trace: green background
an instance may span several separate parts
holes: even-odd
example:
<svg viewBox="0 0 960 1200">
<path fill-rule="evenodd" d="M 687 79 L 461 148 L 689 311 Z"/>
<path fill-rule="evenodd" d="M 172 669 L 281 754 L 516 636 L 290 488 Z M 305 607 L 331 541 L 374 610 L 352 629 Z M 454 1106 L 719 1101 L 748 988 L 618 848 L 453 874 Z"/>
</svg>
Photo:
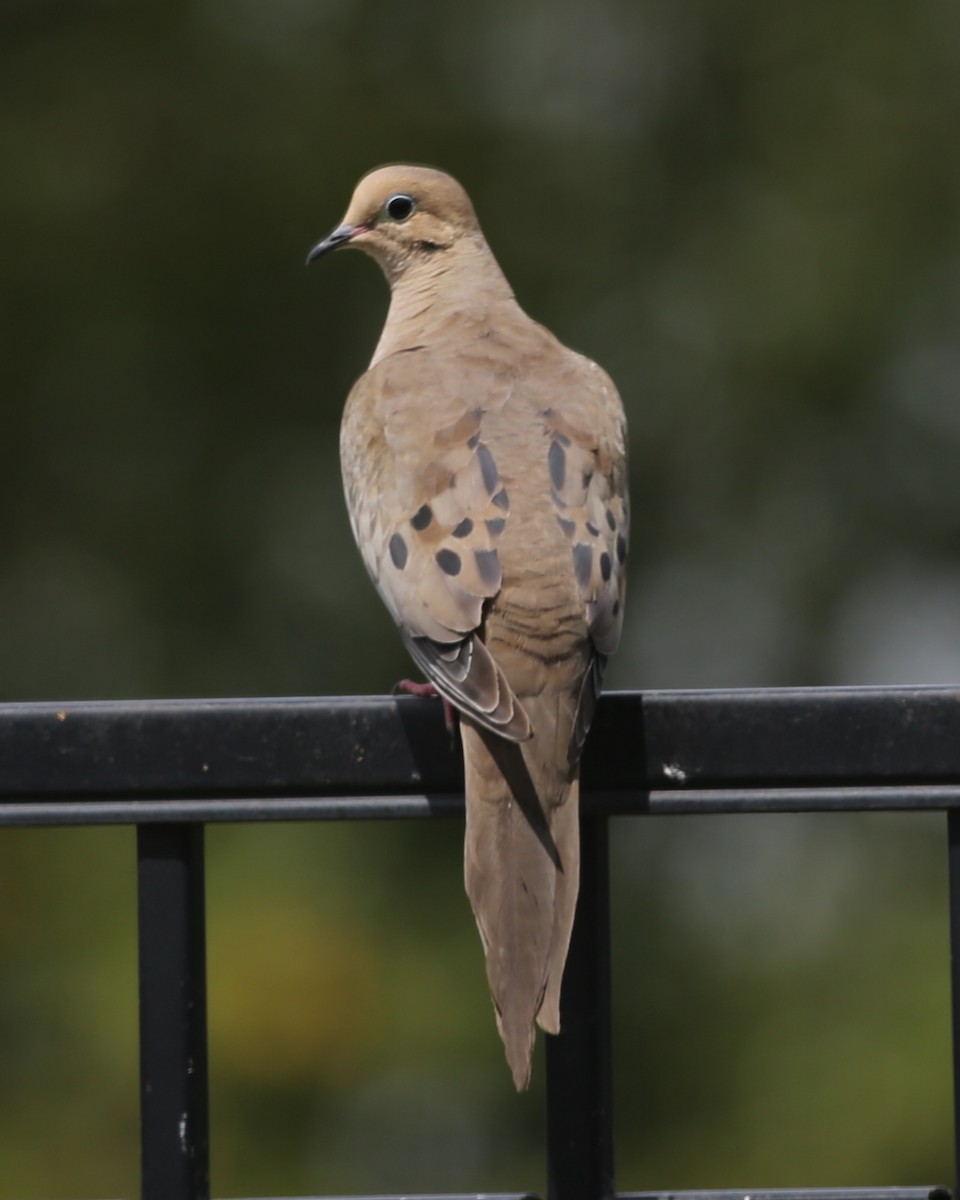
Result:
<svg viewBox="0 0 960 1200">
<path fill-rule="evenodd" d="M 335 434 L 345 394 L 373 351 L 388 293 L 372 264 L 347 254 L 304 272 L 305 251 L 340 219 L 357 176 L 385 160 L 446 167 L 469 188 L 492 246 L 526 309 L 613 374 L 630 417 L 634 529 L 626 628 L 610 688 L 957 682 L 960 677 L 960 8 L 951 0 L 772 3 L 768 0 L 493 0 L 481 6 L 372 0 L 6 0 L 0 12 L 0 699 L 384 693 L 410 666 L 352 546 L 340 491 Z M 617 1155 L 620 1188 L 742 1187 L 936 1182 L 951 1178 L 945 853 L 940 818 L 826 817 L 625 820 L 614 824 Z M 513 1095 L 484 985 L 480 948 L 461 883 L 461 829 L 447 824 L 212 828 L 208 838 L 213 1187 L 216 1195 L 543 1187 L 543 1048 L 530 1095 Z M 134 833 L 125 830 L 3 831 L 0 837 L 0 1200 L 137 1194 Z"/>
</svg>

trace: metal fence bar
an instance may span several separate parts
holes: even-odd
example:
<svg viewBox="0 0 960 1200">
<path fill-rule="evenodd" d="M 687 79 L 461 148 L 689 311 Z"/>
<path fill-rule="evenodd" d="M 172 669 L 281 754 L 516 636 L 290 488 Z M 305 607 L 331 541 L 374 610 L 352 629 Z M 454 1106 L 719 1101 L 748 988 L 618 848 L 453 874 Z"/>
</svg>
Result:
<svg viewBox="0 0 960 1200">
<path fill-rule="evenodd" d="M 383 697 L 312 700 L 299 699 L 0 705 L 0 812 L 10 804 L 171 800 L 337 799 L 354 797 L 430 798 L 454 795 L 463 789 L 459 757 L 445 732 L 437 701 Z M 584 757 L 583 789 L 587 804 L 601 797 L 605 811 L 647 812 L 647 793 L 661 806 L 673 801 L 716 811 L 729 793 L 774 797 L 785 789 L 806 797 L 827 788 L 836 806 L 866 802 L 848 789 L 893 789 L 914 807 L 949 807 L 960 798 L 960 688 L 900 688 L 896 689 L 818 689 L 729 692 L 625 693 L 603 696 Z"/>
<path fill-rule="evenodd" d="M 137 829 L 141 1124 L 141 1200 L 209 1200 L 208 1082 L 205 973 L 204 831 L 200 825 L 142 825 Z"/>
<path fill-rule="evenodd" d="M 433 793 L 404 795 L 219 797 L 191 799 L 159 797 L 142 800 L 124 797 L 107 800 L 64 799 L 56 800 L 6 801 L 0 798 L 0 827 L 48 827 L 158 823 L 218 823 L 422 819 L 463 815 L 463 794 Z M 879 785 L 843 788 L 761 788 L 739 787 L 713 790 L 637 791 L 631 795 L 590 790 L 581 796 L 581 810 L 590 816 L 695 815 L 824 812 L 935 812 L 960 808 L 960 783 L 940 786 Z"/>
<path fill-rule="evenodd" d="M 630 1192 L 617 1194 L 617 1200 L 951 1200 L 951 1192 L 940 1186 L 916 1187 L 836 1188 L 802 1189 L 741 1189 L 673 1191 L 669 1192 Z"/>
<path fill-rule="evenodd" d="M 547 1200 L 612 1200 L 614 1189 L 612 1110 L 611 982 L 608 823 L 605 817 L 581 819 L 581 868 L 579 897 L 561 997 L 561 1035 L 546 1037 L 547 1099 Z"/>
<path fill-rule="evenodd" d="M 922 1187 L 836 1188 L 802 1189 L 733 1189 L 659 1192 L 617 1192 L 613 1200 L 951 1200 L 951 1193 L 942 1187 L 928 1186 Z M 358 1197 L 332 1196 L 259 1198 L 259 1200 L 539 1200 L 534 1193 L 485 1193 L 469 1193 L 416 1195 L 407 1193 Z"/>
</svg>

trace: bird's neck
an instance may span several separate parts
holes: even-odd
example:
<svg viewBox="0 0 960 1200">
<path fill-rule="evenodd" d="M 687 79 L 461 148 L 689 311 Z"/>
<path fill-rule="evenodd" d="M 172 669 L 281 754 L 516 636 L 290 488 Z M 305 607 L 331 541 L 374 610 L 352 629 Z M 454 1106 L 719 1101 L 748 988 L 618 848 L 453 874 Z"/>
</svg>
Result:
<svg viewBox="0 0 960 1200">
<path fill-rule="evenodd" d="M 488 319 L 498 309 L 519 311 L 510 286 L 485 241 L 464 240 L 410 264 L 391 279 L 391 301 L 383 331 L 370 366 L 394 353 L 433 342 L 437 336 L 448 335 L 451 325 L 461 322 L 469 324 Z"/>
</svg>

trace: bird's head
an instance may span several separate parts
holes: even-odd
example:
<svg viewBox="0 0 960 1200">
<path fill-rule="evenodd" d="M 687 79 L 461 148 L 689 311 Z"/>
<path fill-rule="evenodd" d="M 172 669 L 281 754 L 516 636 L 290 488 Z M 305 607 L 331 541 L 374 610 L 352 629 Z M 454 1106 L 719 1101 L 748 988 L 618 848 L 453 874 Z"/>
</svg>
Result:
<svg viewBox="0 0 960 1200">
<path fill-rule="evenodd" d="M 343 220 L 331 233 L 312 248 L 307 258 L 307 264 L 339 247 L 352 246 L 365 251 L 377 261 L 392 283 L 412 266 L 442 255 L 462 239 L 481 236 L 474 209 L 464 189 L 450 176 L 433 168 L 395 165 L 378 168 L 362 178 L 357 186 Z"/>
</svg>

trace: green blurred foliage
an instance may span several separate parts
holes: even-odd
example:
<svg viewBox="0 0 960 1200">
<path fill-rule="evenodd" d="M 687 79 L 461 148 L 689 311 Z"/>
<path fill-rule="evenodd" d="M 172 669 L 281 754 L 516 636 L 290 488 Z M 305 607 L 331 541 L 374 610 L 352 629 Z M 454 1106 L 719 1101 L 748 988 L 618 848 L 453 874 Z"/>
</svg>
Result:
<svg viewBox="0 0 960 1200">
<path fill-rule="evenodd" d="M 384 160 L 435 162 L 467 184 L 500 260 L 526 308 L 613 373 L 631 417 L 635 529 L 628 625 L 610 686 L 645 687 L 955 682 L 960 674 L 960 163 L 960 9 L 950 0 L 767 3 L 762 0 L 535 0 L 468 7 L 372 0 L 9 0 L 0 11 L 0 377 L 4 381 L 0 446 L 0 690 L 4 699 L 381 692 L 410 668 L 352 547 L 340 494 L 335 435 L 343 398 L 374 347 L 387 295 L 372 265 L 347 255 L 304 273 L 305 250 L 341 216 L 357 176 Z M 813 817 L 618 822 L 615 841 L 618 1181 L 627 1188 L 924 1182 L 951 1176 L 942 822 L 936 819 Z M 542 1187 L 542 1051 L 531 1096 L 512 1095 L 484 988 L 480 950 L 460 881 L 460 831 L 455 824 L 211 829 L 208 839 L 214 1189 L 218 1195 Z M 0 851 L 0 1200 L 137 1194 L 133 833 L 110 831 L 4 832 Z"/>
</svg>

